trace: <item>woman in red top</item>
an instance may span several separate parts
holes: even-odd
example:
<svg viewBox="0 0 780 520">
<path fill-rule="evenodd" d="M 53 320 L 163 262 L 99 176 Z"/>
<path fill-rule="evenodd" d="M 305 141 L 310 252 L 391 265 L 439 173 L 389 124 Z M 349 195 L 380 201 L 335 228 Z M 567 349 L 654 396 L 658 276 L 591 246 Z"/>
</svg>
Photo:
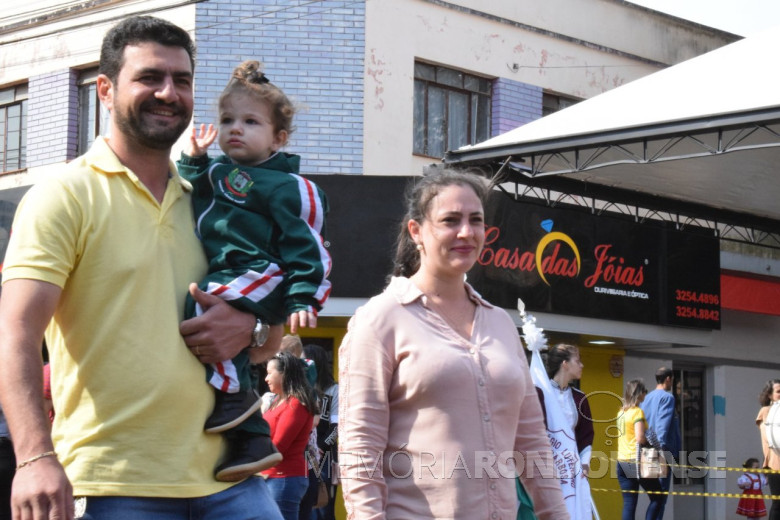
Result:
<svg viewBox="0 0 780 520">
<path fill-rule="evenodd" d="M 308 468 L 305 456 L 306 448 L 313 423 L 314 415 L 318 413 L 315 394 L 305 377 L 300 359 L 287 352 L 282 352 L 268 362 L 266 381 L 270 390 L 276 397 L 264 415 L 270 426 L 272 441 L 284 458 L 282 462 L 262 473 L 267 479 L 268 486 L 285 520 L 297 520 L 300 502 L 308 487 Z"/>
</svg>

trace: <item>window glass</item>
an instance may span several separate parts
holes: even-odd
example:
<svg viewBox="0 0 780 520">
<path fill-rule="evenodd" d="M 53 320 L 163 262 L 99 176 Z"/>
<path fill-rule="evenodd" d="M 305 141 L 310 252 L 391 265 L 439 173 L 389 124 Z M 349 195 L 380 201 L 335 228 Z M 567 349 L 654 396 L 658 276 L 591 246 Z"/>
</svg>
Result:
<svg viewBox="0 0 780 520">
<path fill-rule="evenodd" d="M 491 114 L 491 109 L 490 98 L 483 96 L 472 96 L 473 103 L 472 114 L 472 126 L 471 143 L 478 143 L 487 140 L 490 136 Z"/>
<path fill-rule="evenodd" d="M 413 118 L 415 122 L 413 126 L 414 140 L 413 153 L 421 155 L 425 153 L 425 125 L 416 123 L 425 120 L 426 94 L 426 83 L 415 80 L 414 87 L 414 113 Z"/>
<path fill-rule="evenodd" d="M 422 63 L 416 62 L 414 68 L 415 74 L 415 78 L 426 79 L 424 80 L 435 81 L 435 67 Z"/>
<path fill-rule="evenodd" d="M 454 92 L 450 92 L 448 102 L 448 113 L 449 115 L 447 149 L 450 150 L 456 149 L 468 143 L 469 129 L 469 116 L 468 95 L 464 93 Z"/>
<path fill-rule="evenodd" d="M 446 120 L 446 108 L 445 91 L 436 87 L 430 87 L 428 94 L 427 140 L 426 155 L 437 157 L 442 157 L 445 152 L 445 136 L 447 128 L 444 123 Z"/>
<path fill-rule="evenodd" d="M 90 83 L 79 87 L 79 137 L 78 154 L 81 155 L 90 147 L 97 133 L 98 120 L 96 116 L 97 104 L 96 91 L 96 87 L 95 83 Z"/>
<path fill-rule="evenodd" d="M 437 67 L 437 82 L 446 85 L 459 88 L 463 88 L 463 74 L 459 71 L 454 70 L 441 67 Z"/>
<path fill-rule="evenodd" d="M 79 104 L 78 149 L 78 155 L 85 153 L 90 147 L 98 135 L 106 135 L 108 128 L 109 112 L 99 101 L 96 87 L 97 69 L 88 69 L 80 73 L 78 90 Z"/>
<path fill-rule="evenodd" d="M 542 105 L 542 115 L 545 116 L 571 106 L 582 100 L 549 93 L 543 93 Z"/>
</svg>

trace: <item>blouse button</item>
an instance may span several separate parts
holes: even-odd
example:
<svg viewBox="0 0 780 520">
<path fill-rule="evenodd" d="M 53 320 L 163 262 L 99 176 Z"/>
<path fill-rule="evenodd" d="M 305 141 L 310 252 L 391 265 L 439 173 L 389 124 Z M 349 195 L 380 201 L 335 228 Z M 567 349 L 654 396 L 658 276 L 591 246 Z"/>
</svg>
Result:
<svg viewBox="0 0 780 520">
<path fill-rule="evenodd" d="M 498 516 L 496 512 L 494 512 L 491 514 L 491 518 L 497 518 Z"/>
<path fill-rule="evenodd" d="M 484 416 L 483 414 L 483 419 L 485 422 L 489 422 L 490 418 L 489 414 L 485 414 Z"/>
<path fill-rule="evenodd" d="M 479 386 L 484 386 L 485 384 L 484 380 L 483 378 L 479 378 L 478 383 Z"/>
</svg>

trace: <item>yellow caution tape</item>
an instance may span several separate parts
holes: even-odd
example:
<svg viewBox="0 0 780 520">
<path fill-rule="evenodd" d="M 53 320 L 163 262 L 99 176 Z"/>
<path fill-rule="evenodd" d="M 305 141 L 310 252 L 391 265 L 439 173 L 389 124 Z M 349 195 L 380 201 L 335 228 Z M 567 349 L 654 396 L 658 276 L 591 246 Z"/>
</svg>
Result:
<svg viewBox="0 0 780 520">
<path fill-rule="evenodd" d="M 659 462 L 659 466 L 665 466 L 671 468 L 684 468 L 698 470 L 698 471 L 705 470 L 730 471 L 748 473 L 752 473 L 775 474 L 780 473 L 780 470 L 774 470 L 766 468 L 761 469 L 757 468 L 746 468 L 742 467 L 738 468 L 733 467 L 686 465 L 673 463 Z M 632 461 L 617 461 L 619 460 L 608 458 L 607 462 L 618 462 L 629 463 L 638 465 L 638 462 Z"/>
<path fill-rule="evenodd" d="M 660 491 L 629 490 L 598 488 L 591 488 L 592 492 L 632 493 L 639 494 L 675 495 L 680 496 L 707 497 L 734 498 L 742 498 L 744 495 L 740 493 L 718 493 L 696 492 L 670 491 L 666 492 Z M 773 500 L 780 500 L 780 495 L 749 495 L 750 498 Z"/>
</svg>

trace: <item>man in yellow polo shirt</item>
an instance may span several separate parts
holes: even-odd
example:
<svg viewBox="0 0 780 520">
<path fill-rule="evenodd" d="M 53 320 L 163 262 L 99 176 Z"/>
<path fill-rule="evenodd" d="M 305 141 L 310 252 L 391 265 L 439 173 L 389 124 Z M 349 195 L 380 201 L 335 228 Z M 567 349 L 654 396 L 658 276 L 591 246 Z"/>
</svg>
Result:
<svg viewBox="0 0 780 520">
<path fill-rule="evenodd" d="M 0 396 L 14 440 L 18 464 L 12 499 L 14 518 L 74 518 L 74 499 L 80 516 L 89 520 L 183 519 L 282 519 L 262 479 L 254 477 L 235 485 L 215 481 L 212 475 L 224 448 L 221 435 L 205 434 L 202 427 L 213 406 L 213 393 L 205 381 L 203 363 L 229 359 L 250 343 L 256 319 L 189 285 L 206 274 L 206 260 L 194 231 L 188 184 L 179 177 L 169 158 L 172 145 L 189 125 L 193 106 L 194 45 L 186 32 L 171 23 L 151 17 L 132 17 L 112 28 L 103 40 L 97 88 L 101 101 L 111 112 L 110 139 L 98 138 L 88 153 L 69 164 L 59 175 L 33 186 L 18 208 L 3 269 L 3 287 L 0 312 Z M 44 333 L 51 356 L 53 402 L 57 413 L 51 435 L 42 406 L 40 347 Z M 207 311 L 203 316 L 182 322 L 184 297 L 188 289 Z"/>
</svg>

